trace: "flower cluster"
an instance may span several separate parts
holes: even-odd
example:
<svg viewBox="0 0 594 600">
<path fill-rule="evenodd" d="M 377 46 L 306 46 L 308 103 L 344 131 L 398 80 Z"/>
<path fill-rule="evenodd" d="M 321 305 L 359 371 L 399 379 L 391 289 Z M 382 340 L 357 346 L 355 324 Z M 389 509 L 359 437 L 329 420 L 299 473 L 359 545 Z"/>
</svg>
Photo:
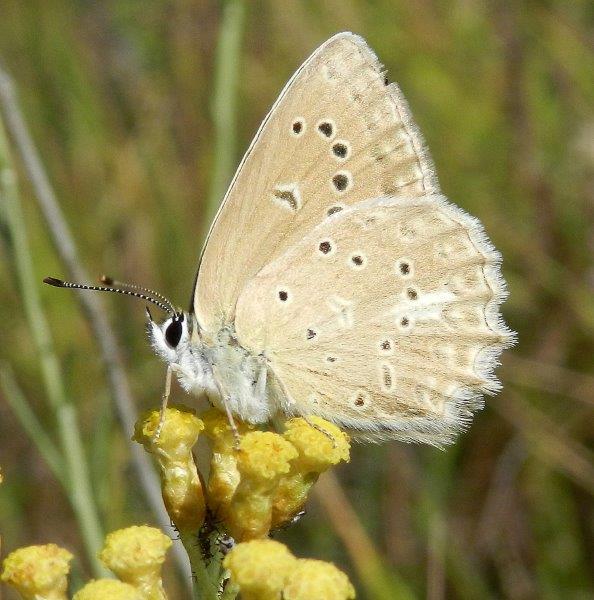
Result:
<svg viewBox="0 0 594 600">
<path fill-rule="evenodd" d="M 277 528 L 290 521 L 303 507 L 310 489 L 320 474 L 337 463 L 349 460 L 349 443 L 347 435 L 334 425 L 318 417 L 289 419 L 283 434 L 254 430 L 253 426 L 238 421 L 239 444 L 225 414 L 211 408 L 199 418 L 188 409 L 176 407 L 166 409 L 159 437 L 154 436 L 160 417 L 159 411 L 150 411 L 138 422 L 134 438 L 155 456 L 160 468 L 163 497 L 170 516 L 180 531 L 198 531 L 206 516 L 205 507 L 215 521 L 221 522 L 226 532 L 238 542 L 266 537 L 271 529 Z M 202 430 L 210 441 L 212 449 L 209 478 L 204 494 L 192 453 L 192 448 Z"/>
<path fill-rule="evenodd" d="M 161 415 L 155 410 L 146 414 L 137 424 L 134 439 L 143 445 L 156 459 L 160 468 L 163 496 L 168 511 L 188 552 L 196 576 L 202 586 L 210 585 L 217 589 L 224 583 L 233 562 L 222 563 L 221 540 L 226 539 L 230 544 L 237 543 L 240 554 L 268 546 L 244 546 L 245 542 L 266 539 L 270 532 L 290 522 L 302 511 L 310 489 L 321 473 L 342 461 L 349 461 L 349 437 L 334 425 L 318 417 L 294 418 L 287 421 L 283 433 L 256 430 L 254 426 L 237 420 L 235 432 L 225 414 L 213 408 L 198 417 L 191 411 L 182 407 L 172 407 L 165 411 L 159 437 L 155 435 Z M 208 440 L 211 450 L 209 473 L 203 490 L 191 450 L 201 431 Z M 321 573 L 334 566 L 316 562 L 317 567 L 313 571 Z M 283 577 L 288 590 L 296 589 L 296 582 Z M 275 578 L 280 572 L 276 569 L 269 569 L 268 578 Z M 250 593 L 243 585 L 242 596 L 248 598 Z M 299 561 L 299 569 L 305 569 L 305 563 Z"/>
<path fill-rule="evenodd" d="M 296 558 L 285 546 L 268 538 L 270 532 L 289 523 L 302 511 L 310 489 L 321 473 L 342 461 L 348 461 L 350 447 L 347 435 L 334 425 L 318 417 L 288 419 L 282 433 L 258 430 L 254 426 L 238 421 L 233 429 L 224 414 L 212 408 L 199 416 L 185 407 L 170 407 L 161 415 L 158 410 L 148 412 L 136 424 L 134 439 L 153 455 L 159 467 L 164 504 L 188 553 L 201 598 L 234 598 L 239 591 L 243 600 L 316 600 L 348 600 L 354 597 L 354 590 L 346 575 L 330 563 Z M 135 526 L 109 533 L 98 557 L 117 578 L 93 580 L 75 593 L 73 600 L 166 600 L 160 572 L 172 539 L 153 527 Z M 67 596 L 69 565 L 73 555 L 50 543 L 16 550 L 5 559 L 1 579 L 15 588 L 25 600 L 65 600 Z M 211 450 L 208 477 L 201 477 L 192 451 L 203 431 Z"/>
<path fill-rule="evenodd" d="M 99 555 L 100 560 L 120 579 L 102 579 L 91 581 L 74 594 L 73 600 L 167 600 L 162 584 L 161 571 L 166 553 L 172 543 L 170 538 L 155 528 L 146 526 L 135 526 L 113 532 L 107 536 L 104 547 Z M 53 544 L 21 548 L 11 553 L 4 561 L 1 579 L 16 589 L 24 600 L 67 600 L 69 564 L 73 557 L 71 553 Z"/>
<path fill-rule="evenodd" d="M 349 600 L 355 598 L 355 592 L 346 575 L 330 563 L 308 559 L 298 559 L 281 543 L 267 539 L 240 543 L 225 557 L 224 564 L 230 573 L 230 583 L 238 587 L 244 600 L 318 600 Z"/>
</svg>

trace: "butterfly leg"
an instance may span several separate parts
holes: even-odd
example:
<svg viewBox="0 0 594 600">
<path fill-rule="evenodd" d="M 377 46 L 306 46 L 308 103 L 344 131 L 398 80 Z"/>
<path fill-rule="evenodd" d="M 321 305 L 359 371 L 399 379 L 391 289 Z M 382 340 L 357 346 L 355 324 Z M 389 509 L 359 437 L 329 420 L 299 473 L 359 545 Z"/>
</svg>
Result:
<svg viewBox="0 0 594 600">
<path fill-rule="evenodd" d="M 230 409 L 229 405 L 225 396 L 223 396 L 223 403 L 230 427 L 232 431 L 234 439 L 234 448 L 238 450 L 241 439 L 236 423 L 235 423 L 232 411 Z"/>
<path fill-rule="evenodd" d="M 308 425 L 323 434 L 331 440 L 334 449 L 336 447 L 336 440 L 334 436 L 329 433 L 326 429 L 312 421 L 307 415 L 302 415 L 302 417 Z"/>
<path fill-rule="evenodd" d="M 171 390 L 172 373 L 174 369 L 173 365 L 168 365 L 166 375 L 165 386 L 165 390 L 162 397 L 161 405 L 159 415 L 159 422 L 154 434 L 154 439 L 157 440 L 159 439 L 162 429 L 164 421 L 165 413 L 167 406 Z"/>
<path fill-rule="evenodd" d="M 298 415 L 310 426 L 314 429 L 318 431 L 330 439 L 334 448 L 336 448 L 336 440 L 334 436 L 329 432 L 321 426 L 314 422 L 306 415 Z M 277 414 L 272 417 L 271 421 L 274 428 L 277 432 L 281 433 L 285 431 L 286 427 L 285 428 L 286 419 L 284 415 L 280 414 Z"/>
<path fill-rule="evenodd" d="M 154 435 L 154 439 L 158 440 L 164 423 L 165 413 L 170 395 L 172 379 L 172 373 L 185 373 L 187 378 L 191 378 L 192 377 L 191 373 L 187 373 L 180 365 L 171 362 L 167 367 L 165 386 L 160 409 L 159 422 Z"/>
<path fill-rule="evenodd" d="M 212 366 L 215 383 L 220 395 L 225 411 L 234 439 L 234 445 L 235 449 L 238 449 L 241 439 L 240 435 L 231 410 L 229 406 L 229 396 L 223 386 L 222 379 L 218 373 L 218 368 L 214 365 Z"/>
</svg>

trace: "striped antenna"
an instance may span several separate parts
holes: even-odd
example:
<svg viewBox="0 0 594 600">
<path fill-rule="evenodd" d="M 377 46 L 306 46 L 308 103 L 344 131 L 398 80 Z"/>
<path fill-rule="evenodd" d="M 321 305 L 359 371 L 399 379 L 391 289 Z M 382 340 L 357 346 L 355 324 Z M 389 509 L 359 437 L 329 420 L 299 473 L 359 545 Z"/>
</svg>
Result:
<svg viewBox="0 0 594 600">
<path fill-rule="evenodd" d="M 105 285 L 114 289 L 131 290 L 147 294 L 169 306 L 170 312 L 174 313 L 176 312 L 172 304 L 165 296 L 154 290 L 145 287 L 130 283 L 119 281 L 103 274 L 99 280 Z"/>
<path fill-rule="evenodd" d="M 88 285 L 65 281 L 52 277 L 45 277 L 43 282 L 54 287 L 105 292 L 111 292 L 138 298 L 152 303 L 174 317 L 176 313 L 172 306 L 171 302 L 159 294 L 164 301 L 162 301 L 145 292 L 146 290 L 140 291 L 141 287 L 137 290 L 133 289 L 126 289 L 118 287 L 112 287 L 108 285 L 102 286 Z"/>
</svg>

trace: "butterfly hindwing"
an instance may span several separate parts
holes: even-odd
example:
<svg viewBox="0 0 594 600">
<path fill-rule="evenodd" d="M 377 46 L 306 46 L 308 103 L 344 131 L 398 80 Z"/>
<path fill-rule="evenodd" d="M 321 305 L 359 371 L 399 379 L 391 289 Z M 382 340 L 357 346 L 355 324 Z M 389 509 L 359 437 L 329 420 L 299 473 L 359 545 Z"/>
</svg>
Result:
<svg viewBox="0 0 594 600">
<path fill-rule="evenodd" d="M 194 310 L 203 331 L 214 333 L 234 319 L 237 298 L 248 281 L 265 265 L 272 261 L 297 242 L 329 214 L 366 199 L 391 194 L 417 195 L 439 192 L 431 161 L 397 84 L 388 84 L 380 63 L 362 38 L 349 33 L 335 35 L 315 51 L 288 83 L 255 137 L 236 174 L 211 230 L 201 261 L 193 300 Z"/>
<path fill-rule="evenodd" d="M 239 342 L 254 355 L 264 354 L 288 401 L 283 411 L 296 414 L 318 414 L 369 438 L 389 437 L 438 444 L 446 443 L 468 421 L 473 411 L 481 405 L 481 394 L 499 387 L 491 371 L 501 350 L 510 344 L 512 336 L 499 317 L 498 306 L 506 295 L 498 267 L 499 257 L 487 240 L 479 223 L 437 195 L 383 198 L 359 203 L 327 218 L 251 280 L 242 292 L 237 306 L 236 327 Z"/>
</svg>

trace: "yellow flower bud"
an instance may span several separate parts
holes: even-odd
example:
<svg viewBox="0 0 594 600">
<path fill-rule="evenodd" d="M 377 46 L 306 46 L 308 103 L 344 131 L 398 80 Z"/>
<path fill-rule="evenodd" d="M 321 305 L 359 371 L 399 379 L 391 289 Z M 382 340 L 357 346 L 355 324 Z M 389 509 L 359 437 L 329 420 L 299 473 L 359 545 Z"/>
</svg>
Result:
<svg viewBox="0 0 594 600">
<path fill-rule="evenodd" d="M 210 508 L 217 517 L 224 518 L 226 509 L 239 483 L 240 476 L 237 466 L 237 460 L 234 435 L 226 415 L 213 407 L 201 415 L 205 426 L 205 434 L 211 442 L 212 448 L 212 453 L 208 486 L 208 503 Z M 236 419 L 236 426 L 240 435 L 245 434 L 254 427 Z"/>
<path fill-rule="evenodd" d="M 242 541 L 266 536 L 270 528 L 272 516 L 272 502 L 274 490 L 280 478 L 290 470 L 290 461 L 297 457 L 297 450 L 280 435 L 270 432 L 255 431 L 243 435 L 237 455 L 237 467 L 240 474 L 240 481 L 225 515 L 225 522 L 230 533 L 237 541 Z"/>
<path fill-rule="evenodd" d="M 53 544 L 24 547 L 13 552 L 4 560 L 1 580 L 15 588 L 20 594 L 24 600 L 66 600 L 67 583 L 67 576 L 69 572 L 69 564 L 73 557 L 71 553 Z"/>
<path fill-rule="evenodd" d="M 283 589 L 283 600 L 350 600 L 356 597 L 355 591 L 347 576 L 332 564 L 323 561 L 308 559 L 299 559 L 287 578 L 287 582 Z"/>
<path fill-rule="evenodd" d="M 135 587 L 141 593 L 143 600 L 162 600 L 166 598 L 161 578 L 161 570 L 166 554 L 172 543 L 171 539 L 156 528 L 147 526 L 134 526 L 112 532 L 106 538 L 104 547 L 99 555 L 100 560 L 123 581 Z"/>
<path fill-rule="evenodd" d="M 316 472 L 320 473 L 337 464 L 341 461 L 348 461 L 350 445 L 348 435 L 335 425 L 317 416 L 311 416 L 306 420 L 300 417 L 291 419 L 286 422 L 283 437 L 292 444 L 299 451 L 299 456 L 293 463 L 303 472 Z"/>
<path fill-rule="evenodd" d="M 298 561 L 284 544 L 267 539 L 244 542 L 236 545 L 225 558 L 223 564 L 230 573 L 230 583 L 240 586 L 242 600 L 278 600 L 289 574 Z"/>
<path fill-rule="evenodd" d="M 203 422 L 188 409 L 169 407 L 165 412 L 162 429 L 158 438 L 155 437 L 160 418 L 159 411 L 154 410 L 146 414 L 137 422 L 133 439 L 143 445 L 147 451 L 155 456 L 160 467 L 162 494 L 167 512 L 179 531 L 197 531 L 203 523 L 205 514 L 205 502 L 200 479 L 194 460 L 192 449 L 196 442 L 199 434 L 204 428 Z"/>
<path fill-rule="evenodd" d="M 289 473 L 281 478 L 275 492 L 273 502 L 272 527 L 277 527 L 290 520 L 304 505 L 310 490 L 320 474 L 341 461 L 349 461 L 349 437 L 335 425 L 317 416 L 311 416 L 308 420 L 319 428 L 314 427 L 303 418 L 295 418 L 288 421 L 283 437 L 295 447 L 299 456 L 291 462 L 291 468 Z"/>
<path fill-rule="evenodd" d="M 73 600 L 144 600 L 144 596 L 133 586 L 114 579 L 98 579 L 90 582 L 73 595 Z"/>
</svg>

